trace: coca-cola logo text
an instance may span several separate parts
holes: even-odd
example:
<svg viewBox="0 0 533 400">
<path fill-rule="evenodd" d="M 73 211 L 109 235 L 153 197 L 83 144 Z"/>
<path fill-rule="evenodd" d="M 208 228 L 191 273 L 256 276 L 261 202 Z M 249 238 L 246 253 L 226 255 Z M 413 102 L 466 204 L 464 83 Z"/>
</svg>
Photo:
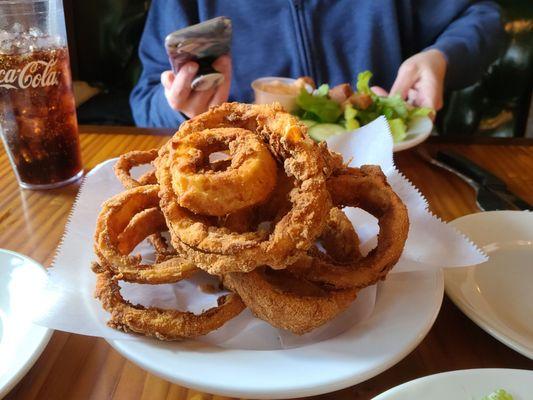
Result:
<svg viewBox="0 0 533 400">
<path fill-rule="evenodd" d="M 8 89 L 25 89 L 30 87 L 34 88 L 41 87 L 54 86 L 59 84 L 58 71 L 54 70 L 54 67 L 57 63 L 57 59 L 52 59 L 47 62 L 39 60 L 30 62 L 20 69 L 0 69 L 0 87 Z M 43 72 L 36 73 L 40 68 Z"/>
</svg>

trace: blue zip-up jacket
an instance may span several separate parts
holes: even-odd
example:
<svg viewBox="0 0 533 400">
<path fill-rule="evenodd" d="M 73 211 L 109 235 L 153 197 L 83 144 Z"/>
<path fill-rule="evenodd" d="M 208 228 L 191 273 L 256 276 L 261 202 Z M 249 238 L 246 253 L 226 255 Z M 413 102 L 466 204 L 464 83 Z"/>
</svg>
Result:
<svg viewBox="0 0 533 400">
<path fill-rule="evenodd" d="M 498 54 L 503 35 L 498 5 L 491 1 L 442 0 L 173 0 L 153 0 L 147 19 L 139 49 L 143 72 L 130 97 L 132 111 L 137 125 L 176 128 L 184 119 L 182 114 L 171 109 L 166 100 L 160 80 L 161 73 L 171 68 L 163 45 L 166 35 L 178 29 L 222 15 L 232 18 L 233 32 L 232 47 L 233 69 L 230 100 L 245 102 L 254 101 L 250 84 L 254 79 L 264 76 L 298 77 L 305 75 L 313 77 L 316 82 L 334 85 L 344 82 L 354 83 L 357 73 L 369 69 L 375 74 L 372 83 L 390 89 L 403 60 L 416 53 L 429 48 L 436 48 L 444 53 L 448 61 L 446 89 L 456 89 L 474 83 Z"/>
</svg>

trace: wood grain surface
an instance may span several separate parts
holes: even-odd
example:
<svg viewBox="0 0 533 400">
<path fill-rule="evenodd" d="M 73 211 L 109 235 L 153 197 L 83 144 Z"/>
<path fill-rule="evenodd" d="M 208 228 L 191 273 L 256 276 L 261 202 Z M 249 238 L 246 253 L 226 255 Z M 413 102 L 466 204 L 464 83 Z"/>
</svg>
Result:
<svg viewBox="0 0 533 400">
<path fill-rule="evenodd" d="M 55 332 L 50 342 L 31 370 L 8 395 L 6 399 L 192 399 L 196 400 L 219 399 L 223 397 L 199 392 L 175 385 L 148 373 L 122 357 L 102 339 L 59 332 Z M 336 392 L 314 397 L 314 399 L 368 399 L 392 387 L 415 378 L 449 370 L 490 367 L 533 369 L 533 362 L 506 347 L 479 328 L 446 298 L 435 324 L 427 336 L 413 352 L 392 368 L 361 384 Z M 0 155 L 0 247 L 26 254 L 47 266 L 51 263 L 80 183 L 63 188 L 47 191 L 20 190 L 4 151 Z M 488 144 L 442 142 L 432 140 L 421 146 L 431 152 L 444 148 L 452 149 L 468 157 L 506 181 L 511 190 L 533 204 L 533 142 L 492 141 Z M 398 167 L 427 197 L 432 211 L 446 221 L 477 211 L 473 190 L 455 176 L 428 164 L 412 149 L 395 155 Z M 82 127 L 80 131 L 84 164 L 87 171 L 99 163 L 133 149 L 148 149 L 159 146 L 167 140 L 164 130 L 158 130 L 156 135 L 146 135 L 150 131 L 131 128 Z"/>
</svg>

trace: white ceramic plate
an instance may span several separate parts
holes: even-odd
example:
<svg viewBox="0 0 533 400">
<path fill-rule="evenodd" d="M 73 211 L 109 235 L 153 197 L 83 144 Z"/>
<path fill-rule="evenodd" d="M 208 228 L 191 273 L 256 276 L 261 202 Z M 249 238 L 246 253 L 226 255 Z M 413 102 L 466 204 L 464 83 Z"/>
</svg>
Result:
<svg viewBox="0 0 533 400">
<path fill-rule="evenodd" d="M 111 345 L 125 357 L 152 373 L 172 382 L 201 391 L 233 397 L 258 398 L 289 398 L 314 395 L 333 391 L 359 383 L 376 375 L 400 361 L 416 347 L 429 331 L 439 311 L 443 295 L 443 278 L 441 272 L 429 273 L 416 272 L 392 274 L 379 285 L 376 306 L 371 317 L 335 338 L 310 345 L 286 350 L 260 351 L 226 349 L 197 342 L 168 343 L 147 339 L 136 341 L 110 341 Z"/>
<path fill-rule="evenodd" d="M 14 252 L 0 249 L 0 398 L 7 394 L 27 372 L 35 362 L 50 339 L 53 330 L 32 324 L 27 319 L 21 318 L 21 310 L 25 308 L 25 303 L 31 301 L 32 291 L 28 289 L 34 284 L 36 288 L 41 286 L 46 277 L 45 270 L 40 264 L 26 257 Z"/>
<path fill-rule="evenodd" d="M 451 224 L 464 233 L 489 255 L 490 259 L 487 263 L 474 267 L 446 270 L 445 274 L 446 292 L 456 305 L 479 326 L 500 341 L 525 356 L 533 360 L 533 213 L 525 211 L 495 211 L 468 215 L 455 220 Z"/>
<path fill-rule="evenodd" d="M 429 137 L 431 133 L 433 128 L 433 124 L 432 120 L 428 117 L 419 117 L 412 120 L 408 127 L 407 136 L 402 142 L 396 143 L 393 146 L 393 151 L 397 152 L 411 148 L 418 145 L 424 141 Z"/>
<path fill-rule="evenodd" d="M 442 373 L 428 376 L 411 381 L 391 389 L 374 398 L 374 400 L 479 400 L 496 390 L 502 389 L 513 396 L 514 400 L 530 400 L 533 395 L 533 371 L 509 369 L 469 369 Z"/>
</svg>

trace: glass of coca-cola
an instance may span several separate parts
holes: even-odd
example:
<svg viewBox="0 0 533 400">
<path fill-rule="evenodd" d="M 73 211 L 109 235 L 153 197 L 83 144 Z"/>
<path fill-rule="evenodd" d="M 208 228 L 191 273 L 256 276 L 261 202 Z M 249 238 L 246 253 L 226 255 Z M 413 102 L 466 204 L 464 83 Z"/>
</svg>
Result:
<svg viewBox="0 0 533 400">
<path fill-rule="evenodd" d="M 62 0 L 0 0 L 0 133 L 14 170 L 21 187 L 29 189 L 42 189 L 58 187 L 77 180 L 83 174 L 75 105 L 73 93 L 62 3 Z"/>
</svg>

